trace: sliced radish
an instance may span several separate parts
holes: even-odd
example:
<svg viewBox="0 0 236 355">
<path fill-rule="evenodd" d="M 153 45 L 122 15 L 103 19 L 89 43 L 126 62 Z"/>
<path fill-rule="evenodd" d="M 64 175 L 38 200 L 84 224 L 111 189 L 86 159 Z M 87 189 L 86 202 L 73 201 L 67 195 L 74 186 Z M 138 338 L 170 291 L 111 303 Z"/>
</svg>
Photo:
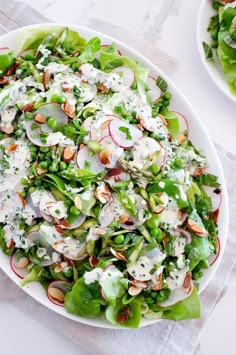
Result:
<svg viewBox="0 0 236 355">
<path fill-rule="evenodd" d="M 105 167 L 101 162 L 99 158 L 98 154 L 92 153 L 91 152 L 87 146 L 85 146 L 79 150 L 76 157 L 77 166 L 81 169 L 88 169 L 97 174 L 105 170 Z"/>
<path fill-rule="evenodd" d="M 106 302 L 108 301 L 106 297 L 102 287 L 100 285 L 100 294 L 102 299 Z"/>
<path fill-rule="evenodd" d="M 13 254 L 10 259 L 10 265 L 12 270 L 19 278 L 23 279 L 29 272 L 27 268 L 28 264 L 26 261 L 27 260 L 29 260 L 25 257 L 22 258 L 25 258 L 25 266 L 22 262 L 20 266 L 18 259 L 17 258 L 17 253 L 19 252 L 17 252 Z"/>
<path fill-rule="evenodd" d="M 184 237 L 186 240 L 186 244 L 191 244 L 192 242 L 192 235 L 187 231 L 181 228 L 177 228 L 177 229 L 179 236 Z"/>
<path fill-rule="evenodd" d="M 51 302 L 59 306 L 64 306 L 64 302 L 65 294 L 71 289 L 72 285 L 72 284 L 63 280 L 55 280 L 57 281 L 52 281 L 48 286 L 46 293 L 47 293 L 47 296 Z"/>
<path fill-rule="evenodd" d="M 162 93 L 161 89 L 157 86 L 156 81 L 156 79 L 151 76 L 148 76 L 146 82 L 148 86 L 148 92 L 147 92 L 151 99 L 151 102 L 155 102 L 156 101 L 161 97 Z"/>
<path fill-rule="evenodd" d="M 220 207 L 222 200 L 222 195 L 221 191 L 217 188 L 214 187 L 204 186 L 204 190 L 211 199 L 212 203 L 212 212 L 216 211 Z"/>
<path fill-rule="evenodd" d="M 99 140 L 99 144 L 105 149 L 108 150 L 111 154 L 109 158 L 109 161 L 106 165 L 104 162 L 104 165 L 108 168 L 115 168 L 119 159 L 120 158 L 122 157 L 124 152 L 123 148 L 118 147 L 114 142 L 111 137 L 112 136 L 109 136 L 102 138 L 100 142 Z"/>
<path fill-rule="evenodd" d="M 32 231 L 28 233 L 26 239 L 27 237 L 27 240 L 31 246 L 35 245 L 39 245 L 47 249 L 51 248 L 50 247 L 50 245 L 39 231 Z"/>
<path fill-rule="evenodd" d="M 66 221 L 65 225 L 65 229 L 69 229 L 69 230 L 77 228 L 83 224 L 86 218 L 86 215 L 84 214 L 80 214 L 73 223 L 70 224 L 70 223 Z M 62 224 L 64 227 L 63 220 L 61 224 Z"/>
<path fill-rule="evenodd" d="M 122 148 L 132 148 L 135 144 L 136 141 L 142 137 L 142 131 L 137 128 L 136 126 L 132 125 L 126 121 L 122 120 L 111 120 L 109 124 L 109 133 L 113 140 L 116 145 Z"/>
<path fill-rule="evenodd" d="M 204 227 L 199 225 L 196 221 L 193 220 L 188 218 L 188 220 L 187 224 L 188 228 L 199 236 L 202 237 L 207 237 L 208 233 Z"/>
<path fill-rule="evenodd" d="M 39 207 L 42 216 L 46 221 L 50 222 L 52 221 L 52 217 L 50 213 L 49 209 L 56 201 L 53 195 L 49 193 L 45 193 L 44 196 L 43 194 L 40 200 Z"/>
<path fill-rule="evenodd" d="M 115 216 L 115 214 L 113 210 L 113 202 L 108 202 L 108 203 L 104 205 L 99 215 L 99 224 L 103 227 L 109 226 L 114 220 Z"/>
<path fill-rule="evenodd" d="M 124 84 L 127 88 L 131 87 L 135 80 L 135 76 L 133 71 L 128 67 L 124 66 L 120 66 L 120 67 L 113 68 L 111 72 L 114 73 L 118 74 L 122 79 Z"/>
<path fill-rule="evenodd" d="M 0 55 L 6 55 L 12 52 L 12 50 L 11 49 L 7 47 L 2 47 L 4 48 L 0 48 Z"/>
<path fill-rule="evenodd" d="M 165 149 L 163 148 L 162 144 L 158 142 L 154 139 L 149 137 L 142 137 L 135 142 L 135 150 L 134 148 L 132 152 L 133 154 L 133 160 L 132 165 L 138 168 L 138 169 L 142 170 L 145 165 L 146 169 L 152 165 L 153 163 L 157 163 L 160 167 L 162 167 L 165 161 L 166 157 Z"/>
<path fill-rule="evenodd" d="M 79 241 L 71 237 L 66 237 L 62 239 L 58 239 L 52 244 L 52 248 L 58 252 L 59 253 L 63 254 L 66 258 L 70 260 L 74 260 L 79 261 L 77 260 L 82 260 L 88 256 L 86 252 L 86 244 Z"/>
<path fill-rule="evenodd" d="M 208 260 L 211 267 L 214 263 L 215 263 L 219 256 L 221 251 L 221 247 L 220 240 L 217 236 L 217 250 L 216 254 L 211 254 L 208 258 Z"/>
<path fill-rule="evenodd" d="M 41 138 L 40 140 L 41 127 L 40 127 L 37 129 L 32 129 L 33 121 L 28 121 L 25 126 L 26 130 L 27 137 L 30 141 L 32 143 L 37 146 L 42 147 L 50 147 L 50 146 L 58 144 L 60 140 L 60 138 L 56 138 L 54 144 L 52 144 L 42 143 Z"/>
<path fill-rule="evenodd" d="M 187 132 L 187 133 L 189 132 L 189 128 L 187 120 L 181 113 L 174 111 L 170 111 L 173 113 L 178 117 L 179 121 L 180 129 L 180 133 Z"/>
<path fill-rule="evenodd" d="M 60 104 L 58 103 L 47 103 L 39 108 L 36 112 L 46 118 L 52 117 L 56 119 L 57 120 L 57 124 L 63 125 L 68 123 L 68 117 L 64 112 L 62 109 Z M 42 126 L 42 130 L 45 131 L 44 127 L 45 128 L 48 127 L 47 129 L 49 128 L 47 124 L 43 125 Z"/>
<path fill-rule="evenodd" d="M 110 120 L 115 119 L 120 119 L 120 117 L 113 115 L 102 115 L 104 116 L 96 117 L 89 117 L 82 123 L 82 127 L 89 131 L 89 138 L 93 140 L 99 141 L 104 137 L 108 135 L 109 135 L 108 127 Z"/>
<path fill-rule="evenodd" d="M 193 290 L 194 286 L 194 284 L 192 280 L 190 282 L 190 287 L 189 292 L 186 292 L 184 288 L 182 287 L 174 289 L 171 293 L 169 299 L 159 303 L 159 306 L 164 308 L 165 307 L 169 307 L 177 303 L 182 301 L 190 296 Z"/>
</svg>

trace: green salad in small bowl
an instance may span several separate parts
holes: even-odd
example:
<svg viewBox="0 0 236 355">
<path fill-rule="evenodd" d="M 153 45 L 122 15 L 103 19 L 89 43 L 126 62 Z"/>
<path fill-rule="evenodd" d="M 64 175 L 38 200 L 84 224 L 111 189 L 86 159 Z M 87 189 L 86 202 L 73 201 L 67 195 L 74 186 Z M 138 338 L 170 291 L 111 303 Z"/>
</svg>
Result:
<svg viewBox="0 0 236 355">
<path fill-rule="evenodd" d="M 190 139 L 191 129 L 184 115 L 170 108 L 172 97 L 165 79 L 161 75 L 151 76 L 148 70 L 123 52 L 115 43 L 103 43 L 98 35 L 87 40 L 69 28 L 54 27 L 51 31 L 34 28 L 20 37 L 20 49 L 16 55 L 10 48 L 0 48 L 0 160 L 0 247 L 9 258 L 9 264 L 14 275 L 19 278 L 21 287 L 27 287 L 36 281 L 45 288 L 45 294 L 55 307 L 64 307 L 66 311 L 79 319 L 83 317 L 105 318 L 112 326 L 139 327 L 143 319 L 167 319 L 178 320 L 200 318 L 198 287 L 204 272 L 214 264 L 220 253 L 220 240 L 218 236 L 218 217 L 222 198 L 221 185 L 216 176 L 208 172 L 209 162 L 202 151 Z"/>
<path fill-rule="evenodd" d="M 232 0 L 223 0 L 219 1 L 211 0 L 210 2 L 212 6 L 213 13 L 209 18 L 207 29 L 210 39 L 202 42 L 205 58 L 208 61 L 214 61 L 216 65 L 220 66 L 220 70 L 222 71 L 225 80 L 232 95 L 236 96 L 236 2 Z M 204 11 L 203 7 L 200 13 Z"/>
</svg>

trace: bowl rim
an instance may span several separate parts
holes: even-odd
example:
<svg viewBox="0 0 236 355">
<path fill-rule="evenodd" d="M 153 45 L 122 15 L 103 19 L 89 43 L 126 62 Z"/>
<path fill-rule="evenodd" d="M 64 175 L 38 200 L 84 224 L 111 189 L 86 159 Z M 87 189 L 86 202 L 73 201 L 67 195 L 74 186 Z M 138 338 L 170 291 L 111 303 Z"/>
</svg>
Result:
<svg viewBox="0 0 236 355">
<path fill-rule="evenodd" d="M 140 61 L 144 62 L 148 68 L 157 72 L 170 84 L 176 93 L 179 101 L 183 103 L 189 110 L 191 114 L 191 120 L 196 121 L 207 140 L 208 145 L 211 149 L 211 151 L 214 156 L 214 166 L 217 166 L 219 173 L 222 189 L 224 193 L 224 223 L 222 223 L 222 234 L 225 241 L 219 257 L 207 279 L 200 287 L 198 291 L 199 294 L 206 288 L 214 276 L 223 256 L 225 248 L 227 242 L 228 232 L 229 217 L 228 196 L 225 179 L 222 166 L 215 147 L 206 129 L 192 105 L 181 91 L 166 74 L 143 55 L 133 48 L 114 37 L 93 29 L 83 26 L 73 25 L 61 22 L 51 23 L 53 22 L 47 22 L 32 25 L 24 26 L 9 32 L 0 37 L 1 42 L 10 35 L 15 35 L 14 41 L 17 41 L 17 36 L 22 31 L 40 28 L 67 27 L 72 29 L 78 32 L 83 31 L 87 32 L 90 36 L 100 36 L 119 45 L 129 52 L 131 52 L 133 57 Z M 55 308 L 48 299 L 47 302 L 42 299 L 40 295 L 36 297 L 30 293 L 29 287 L 25 286 L 23 290 L 32 297 L 44 306 L 62 316 L 84 324 L 96 327 L 122 330 L 131 328 L 114 326 L 106 321 L 107 323 L 101 322 L 99 318 L 95 318 L 99 323 L 94 324 L 93 318 L 75 316 L 69 313 L 62 307 Z M 142 319 L 140 323 L 139 328 L 157 323 L 163 319 Z M 12 273 L 9 274 L 7 267 L 0 266 L 3 271 L 21 288 L 19 284 L 19 279 Z M 63 308 L 65 313 L 59 311 Z M 0 250 L 0 256 L 3 254 Z"/>
<path fill-rule="evenodd" d="M 196 32 L 196 38 L 198 50 L 201 60 L 206 71 L 209 76 L 218 89 L 231 100 L 231 101 L 236 102 L 236 95 L 232 94 L 224 77 L 223 71 L 221 72 L 222 76 L 221 80 L 217 78 L 216 77 L 211 69 L 210 63 L 205 59 L 204 50 L 203 51 L 202 40 L 203 42 L 201 33 L 203 32 L 202 25 L 202 20 L 205 9 L 210 0 L 202 0 L 200 6 L 198 13 L 197 19 Z M 226 84 L 224 85 L 221 84 Z"/>
</svg>

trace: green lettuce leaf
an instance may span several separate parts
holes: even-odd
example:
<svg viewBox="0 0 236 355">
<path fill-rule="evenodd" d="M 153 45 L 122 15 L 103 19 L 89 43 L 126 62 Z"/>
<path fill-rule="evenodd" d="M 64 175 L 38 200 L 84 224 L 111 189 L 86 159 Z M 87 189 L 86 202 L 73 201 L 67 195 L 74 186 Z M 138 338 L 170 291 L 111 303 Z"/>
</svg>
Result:
<svg viewBox="0 0 236 355">
<path fill-rule="evenodd" d="M 131 302 L 128 305 L 130 312 L 129 318 L 123 323 L 118 323 L 118 316 L 119 312 L 124 306 L 124 304 L 120 301 L 113 305 L 107 307 L 105 314 L 106 318 L 111 324 L 116 325 L 123 327 L 136 328 L 138 327 L 141 319 L 141 302 L 136 299 Z"/>
</svg>

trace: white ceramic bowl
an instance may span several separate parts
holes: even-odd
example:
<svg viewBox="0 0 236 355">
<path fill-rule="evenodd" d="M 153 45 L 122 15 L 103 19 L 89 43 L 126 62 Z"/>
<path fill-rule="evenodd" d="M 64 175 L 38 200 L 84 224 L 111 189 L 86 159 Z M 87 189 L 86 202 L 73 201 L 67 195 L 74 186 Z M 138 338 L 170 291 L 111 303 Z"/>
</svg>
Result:
<svg viewBox="0 0 236 355">
<path fill-rule="evenodd" d="M 68 26 L 72 29 L 79 32 L 80 35 L 88 39 L 94 36 L 99 36 L 104 44 L 108 44 L 113 42 L 117 43 L 118 47 L 122 52 L 139 61 L 144 66 L 150 68 L 152 76 L 156 77 L 160 75 L 168 82 L 169 90 L 173 95 L 171 104 L 171 108 L 183 114 L 188 120 L 189 126 L 190 138 L 197 147 L 204 151 L 210 164 L 209 171 L 218 176 L 222 186 L 222 192 L 223 198 L 221 206 L 221 211 L 219 221 L 219 234 L 221 242 L 221 254 L 213 266 L 205 272 L 199 283 L 200 285 L 200 292 L 205 288 L 216 271 L 219 264 L 226 244 L 228 223 L 228 203 L 226 187 L 222 169 L 215 149 L 211 140 L 202 123 L 187 100 L 175 85 L 162 72 L 143 56 L 119 41 L 96 31 L 76 26 Z M 97 318 L 84 318 L 72 315 L 66 312 L 64 308 L 55 305 L 48 300 L 45 290 L 37 283 L 32 283 L 24 288 L 25 292 L 50 309 L 66 317 L 82 323 L 94 326 L 106 328 L 117 328 L 108 323 L 103 317 Z M 20 38 L 23 32 L 42 28 L 52 30 L 59 26 L 67 26 L 62 24 L 40 24 L 21 28 L 5 35 L 0 38 L 0 47 L 6 46 L 12 48 L 15 52 L 19 51 L 19 44 Z M 10 259 L 0 251 L 0 266 L 11 279 L 19 286 L 20 280 L 13 272 L 10 267 Z M 146 326 L 157 322 L 159 320 L 154 320 L 142 319 L 140 326 Z"/>
<path fill-rule="evenodd" d="M 214 60 L 208 61 L 205 59 L 205 55 L 203 47 L 202 42 L 211 43 L 211 38 L 210 34 L 207 30 L 209 23 L 210 18 L 216 13 L 212 6 L 212 0 L 202 0 L 198 16 L 197 25 L 197 39 L 198 49 L 204 66 L 207 72 L 217 87 L 228 97 L 233 101 L 236 102 L 236 95 L 233 95 L 230 90 L 226 81 L 218 59 L 216 53 L 214 53 Z"/>
</svg>

